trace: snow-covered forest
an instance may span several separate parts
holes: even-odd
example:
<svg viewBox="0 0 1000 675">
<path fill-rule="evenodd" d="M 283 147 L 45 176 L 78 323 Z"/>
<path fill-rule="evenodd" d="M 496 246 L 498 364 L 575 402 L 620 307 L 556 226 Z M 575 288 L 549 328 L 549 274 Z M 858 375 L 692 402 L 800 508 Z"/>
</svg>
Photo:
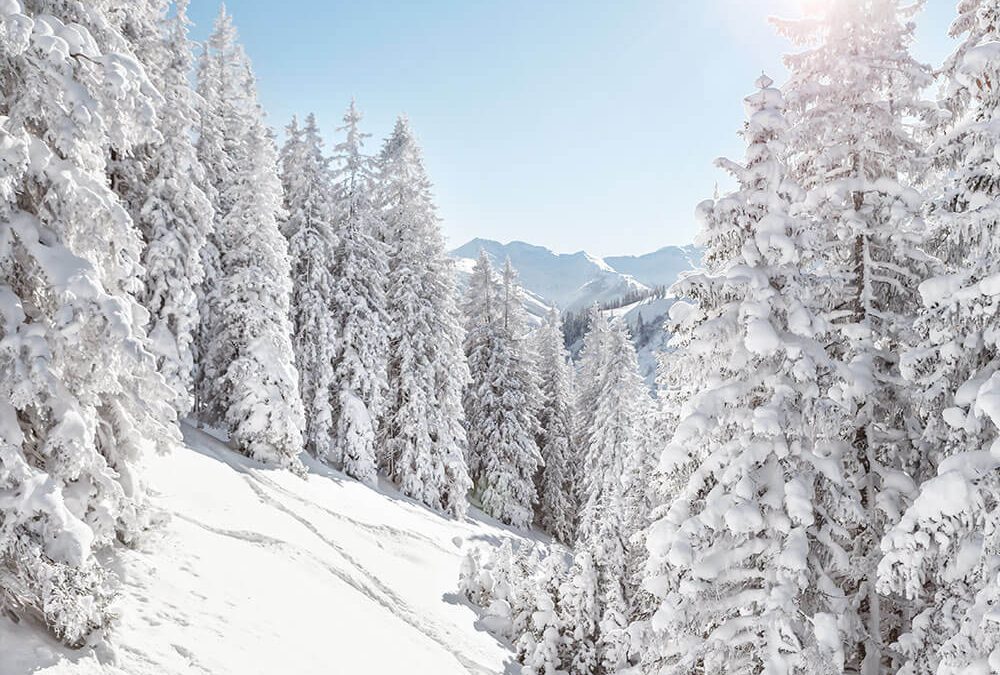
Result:
<svg viewBox="0 0 1000 675">
<path fill-rule="evenodd" d="M 789 42 L 788 80 L 747 83 L 744 157 L 716 160 L 734 188 L 698 205 L 700 266 L 655 293 L 615 270 L 601 268 L 623 292 L 573 315 L 540 306 L 512 265 L 482 252 L 462 277 L 448 252 L 418 137 L 404 115 L 380 144 L 365 130 L 362 101 L 345 100 L 341 127 L 325 130 L 307 110 L 278 132 L 264 113 L 251 60 L 225 7 L 203 45 L 190 38 L 189 0 L 0 0 L 0 673 L 302 672 L 507 672 L 525 675 L 1000 674 L 1000 0 L 960 0 L 949 33 L 954 51 L 943 64 L 923 64 L 910 53 L 921 0 L 825 0 L 810 18 L 773 21 Z M 661 350 L 655 391 L 650 389 L 624 309 L 653 297 L 670 307 Z M 229 658 L 179 644 L 187 626 L 201 621 L 238 628 L 243 640 Z M 245 601 L 199 575 L 254 587 L 271 605 Z M 255 624 L 271 627 L 258 640 L 290 655 L 253 658 Z M 206 542 L 211 535 L 256 548 L 252 555 Z M 379 608 L 347 602 L 337 583 Z M 567 341 L 566 318 L 586 334 Z"/>
</svg>

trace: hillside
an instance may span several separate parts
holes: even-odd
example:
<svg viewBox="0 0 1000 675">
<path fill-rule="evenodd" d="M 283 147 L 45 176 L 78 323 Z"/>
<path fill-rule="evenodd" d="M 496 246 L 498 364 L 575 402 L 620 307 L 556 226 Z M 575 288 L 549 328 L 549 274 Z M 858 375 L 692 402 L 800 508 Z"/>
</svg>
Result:
<svg viewBox="0 0 1000 675">
<path fill-rule="evenodd" d="M 119 625 L 113 635 L 111 650 L 66 650 L 30 624 L 0 617 L 0 673 L 35 673 L 45 675 L 163 675 L 199 673 L 245 675 L 356 673 L 504 673 L 510 650 L 476 627 L 474 610 L 454 597 L 463 552 L 470 546 L 492 544 L 518 536 L 477 516 L 453 522 L 389 491 L 373 491 L 320 465 L 312 465 L 306 481 L 284 471 L 264 469 L 203 432 L 185 426 L 186 447 L 151 461 L 148 473 L 155 502 L 169 520 L 137 551 L 124 551 L 114 563 L 123 583 Z"/>
</svg>

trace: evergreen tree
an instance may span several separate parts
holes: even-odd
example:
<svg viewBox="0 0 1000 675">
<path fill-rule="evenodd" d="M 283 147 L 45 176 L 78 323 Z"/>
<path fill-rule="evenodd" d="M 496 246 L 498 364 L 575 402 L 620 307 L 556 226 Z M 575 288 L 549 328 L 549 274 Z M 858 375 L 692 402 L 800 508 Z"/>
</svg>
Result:
<svg viewBox="0 0 1000 675">
<path fill-rule="evenodd" d="M 467 425 L 468 445 L 467 460 L 471 477 L 474 483 L 479 481 L 483 462 L 482 457 L 489 452 L 490 437 L 485 433 L 480 434 L 480 425 L 471 421 L 488 419 L 488 410 L 498 407 L 499 403 L 495 398 L 492 379 L 494 352 L 501 312 L 502 286 L 488 254 L 481 250 L 479 257 L 471 273 L 462 306 L 465 319 L 465 332 L 464 349 L 470 373 L 470 380 L 464 394 L 463 403 Z"/>
<path fill-rule="evenodd" d="M 179 416 L 190 413 L 193 406 L 194 341 L 199 322 L 198 291 L 204 279 L 202 253 L 213 216 L 211 204 L 200 186 L 206 179 L 191 136 L 198 125 L 198 101 L 190 82 L 193 59 L 192 46 L 188 36 L 187 0 L 179 0 L 173 17 L 163 23 L 162 36 L 151 50 L 150 74 L 164 98 L 158 112 L 162 142 L 148 148 L 141 203 L 137 204 L 135 218 L 146 243 L 142 260 L 145 271 L 145 286 L 140 298 L 150 314 L 149 334 L 153 351 L 157 355 L 160 371 L 174 391 L 173 405 Z"/>
<path fill-rule="evenodd" d="M 646 427 L 650 404 L 648 392 L 639 372 L 635 350 L 627 329 L 621 319 L 610 323 L 601 316 L 592 329 L 601 332 L 604 345 L 604 368 L 599 378 L 594 415 L 582 421 L 586 442 L 582 449 L 584 466 L 577 548 L 590 551 L 597 577 L 599 612 L 599 638 L 597 642 L 598 672 L 614 672 L 626 666 L 629 650 L 627 631 L 631 604 L 636 593 L 628 573 L 632 536 L 647 524 L 629 519 L 629 499 L 633 491 L 645 492 L 645 485 L 628 484 L 629 468 L 645 461 L 637 459 L 649 451 L 650 441 Z"/>
<path fill-rule="evenodd" d="M 597 641 L 599 637 L 598 624 L 601 616 L 598 594 L 598 584 L 597 573 L 589 551 L 583 550 L 576 553 L 566 581 L 561 588 L 562 602 L 559 609 L 566 632 L 561 661 L 569 665 L 568 670 L 575 675 L 594 675 L 600 672 L 597 651 Z"/>
<path fill-rule="evenodd" d="M 578 510 L 587 498 L 584 482 L 584 475 L 587 458 L 584 449 L 591 446 L 590 431 L 590 423 L 596 416 L 599 403 L 601 377 L 606 372 L 610 327 L 608 319 L 595 304 L 588 312 L 587 328 L 583 338 L 577 366 L 575 409 L 577 420 L 576 431 L 576 443 L 578 450 L 571 472 L 576 481 L 574 488 L 576 502 Z"/>
<path fill-rule="evenodd" d="M 929 219 L 932 229 L 930 249 L 941 258 L 940 274 L 919 286 L 925 309 L 918 325 L 920 341 L 904 356 L 903 371 L 914 393 L 923 431 L 918 448 L 928 463 L 917 498 L 881 543 L 884 554 L 879 571 L 882 591 L 906 596 L 915 602 L 912 622 L 894 646 L 906 656 L 906 672 L 958 673 L 1000 668 L 1000 631 L 988 614 L 1000 599 L 995 588 L 1000 569 L 995 553 L 1000 523 L 1000 463 L 996 458 L 1000 410 L 997 406 L 998 312 L 998 204 L 1000 200 L 1000 165 L 996 157 L 1000 100 L 992 83 L 1000 80 L 1000 52 L 997 48 L 999 4 L 995 2 L 963 1 L 951 34 L 965 37 L 944 68 L 949 79 L 945 91 L 961 94 L 945 101 L 957 118 L 932 146 L 933 158 L 947 171 L 941 193 L 932 202 Z"/>
<path fill-rule="evenodd" d="M 301 471 L 303 414 L 291 340 L 290 299 L 292 288 L 288 244 L 277 226 L 283 211 L 276 148 L 264 123 L 249 62 L 238 45 L 231 21 L 222 10 L 201 67 L 204 101 L 202 152 L 215 200 L 216 219 L 213 243 L 218 253 L 217 278 L 209 278 L 210 289 L 205 314 L 210 317 L 211 333 L 205 335 L 203 383 L 208 421 L 225 425 L 237 450 L 253 458 Z"/>
<path fill-rule="evenodd" d="M 912 340 L 917 286 L 927 272 L 928 261 L 920 249 L 924 236 L 920 213 L 924 199 L 911 185 L 927 167 L 908 120 L 928 112 L 918 95 L 930 82 L 929 72 L 908 53 L 915 25 L 909 19 L 921 3 L 904 6 L 897 0 L 839 0 L 829 3 L 821 18 L 781 24 L 784 32 L 807 49 L 786 58 L 792 76 L 786 90 L 792 129 L 789 139 L 791 171 L 809 195 L 803 207 L 818 234 L 806 263 L 826 276 L 820 303 L 835 326 L 826 350 L 839 366 L 826 395 L 839 406 L 840 415 L 819 429 L 844 473 L 841 483 L 858 489 L 832 505 L 847 549 L 832 576 L 842 600 L 835 609 L 843 634 L 845 668 L 869 674 L 899 667 L 889 646 L 902 629 L 909 609 L 876 591 L 880 540 L 904 509 L 912 489 L 911 479 L 926 471 L 925 461 L 912 441 L 919 424 L 898 370 L 903 347 Z"/>
<path fill-rule="evenodd" d="M 676 306 L 674 362 L 697 386 L 683 402 L 661 466 L 694 465 L 649 534 L 651 587 L 662 602 L 654 620 L 656 645 L 644 658 L 647 667 L 667 668 L 669 672 L 772 673 L 812 672 L 815 664 L 823 661 L 839 673 L 836 651 L 822 652 L 812 626 L 823 623 L 830 608 L 813 590 L 830 585 L 828 565 L 842 552 L 836 527 L 823 521 L 824 497 L 839 488 L 818 468 L 826 458 L 825 447 L 815 445 L 816 425 L 826 417 L 821 388 L 826 373 L 822 321 L 808 304 L 816 281 L 802 272 L 803 251 L 808 248 L 805 226 L 790 215 L 800 194 L 782 161 L 787 128 L 782 97 L 769 78 L 761 77 L 758 92 L 745 99 L 749 118 L 742 133 L 748 145 L 745 163 L 718 161 L 738 180 L 738 191 L 698 208 L 704 226 L 700 239 L 711 267 L 680 280 L 670 292 L 697 304 Z"/>
<path fill-rule="evenodd" d="M 542 527 L 557 540 L 569 546 L 574 542 L 577 511 L 576 490 L 578 465 L 574 440 L 573 380 L 568 351 L 564 348 L 562 323 L 557 310 L 551 310 L 544 325 L 537 331 L 535 336 L 540 386 L 540 406 L 538 416 L 539 435 L 538 444 L 543 463 L 539 486 L 539 509 Z"/>
<path fill-rule="evenodd" d="M 334 388 L 337 400 L 335 435 L 336 455 L 347 473 L 366 483 L 375 484 L 377 471 L 376 436 L 383 413 L 386 390 L 388 339 L 386 288 L 388 272 L 388 247 L 379 239 L 382 225 L 374 195 L 374 173 L 371 159 L 363 155 L 363 140 L 368 136 L 359 130 L 360 115 L 353 102 L 344 117 L 345 140 L 336 147 L 338 167 L 336 174 L 336 230 L 339 240 L 333 261 L 337 278 L 333 306 L 338 328 L 339 343 L 335 365 Z"/>
<path fill-rule="evenodd" d="M 195 341 L 195 415 L 203 422 L 219 423 L 224 414 L 223 397 L 215 396 L 214 389 L 221 378 L 225 365 L 231 358 L 231 352 L 221 353 L 223 347 L 216 341 L 218 317 L 215 309 L 222 280 L 220 240 L 223 219 L 232 207 L 230 188 L 238 172 L 237 156 L 242 140 L 244 111 L 240 108 L 246 94 L 240 88 L 244 75 L 244 55 L 231 17 L 223 5 L 215 22 L 214 29 L 206 43 L 198 64 L 197 91 L 201 106 L 199 112 L 200 124 L 196 148 L 198 158 L 205 173 L 203 189 L 212 206 L 214 216 L 201 252 L 204 279 L 198 291 L 199 323 Z"/>
<path fill-rule="evenodd" d="M 337 327 L 332 310 L 336 282 L 331 263 L 337 240 L 331 226 L 334 217 L 331 176 L 322 149 L 322 140 L 313 115 L 309 115 L 302 129 L 294 119 L 287 129 L 287 140 L 281 152 L 282 181 L 284 188 L 284 205 L 288 216 L 282 225 L 292 263 L 292 319 L 294 326 L 293 344 L 305 419 L 304 447 L 312 456 L 336 463 L 332 444 L 334 424 L 333 399 L 334 365 L 338 344 Z"/>
<path fill-rule="evenodd" d="M 511 264 L 507 260 L 499 286 L 492 282 L 489 260 L 480 256 L 466 303 L 467 309 L 483 312 L 477 329 L 471 317 L 466 350 L 468 354 L 472 379 L 465 398 L 470 452 L 477 468 L 475 479 L 476 492 L 486 513 L 516 527 L 527 528 L 532 524 L 537 496 L 534 477 L 542 462 L 535 439 L 537 421 L 535 417 L 536 387 L 532 371 L 533 363 L 527 344 L 522 292 Z"/>
<path fill-rule="evenodd" d="M 0 611 L 38 618 L 63 642 L 79 647 L 92 631 L 110 626 L 113 579 L 96 555 L 118 541 L 134 543 L 147 522 L 142 481 L 136 465 L 143 452 L 179 442 L 168 391 L 159 375 L 143 329 L 148 315 L 132 295 L 141 288 L 141 236 L 108 182 L 108 157 L 127 154 L 136 146 L 156 141 L 156 92 L 103 4 L 35 0 L 26 5 L 14 0 L 0 6 L 0 22 L 5 28 L 0 57 L 3 83 L 0 87 L 0 489 Z"/>
<path fill-rule="evenodd" d="M 532 608 L 527 629 L 517 641 L 520 662 L 524 665 L 521 675 L 554 675 L 566 672 L 563 657 L 565 646 L 564 627 L 559 609 L 561 602 L 561 589 L 566 571 L 561 554 L 550 553 L 539 563 L 537 573 L 532 576 L 529 601 Z"/>
<path fill-rule="evenodd" d="M 434 508 L 456 516 L 465 514 L 470 483 L 465 457 L 466 437 L 463 427 L 462 392 L 469 376 L 462 349 L 462 328 L 452 264 L 447 257 L 419 147 L 405 119 L 400 119 L 384 146 L 378 161 L 379 198 L 389 251 L 387 313 L 391 330 L 389 347 L 388 398 L 382 434 L 386 455 L 382 460 L 390 477 L 398 484 L 402 492 Z"/>
</svg>

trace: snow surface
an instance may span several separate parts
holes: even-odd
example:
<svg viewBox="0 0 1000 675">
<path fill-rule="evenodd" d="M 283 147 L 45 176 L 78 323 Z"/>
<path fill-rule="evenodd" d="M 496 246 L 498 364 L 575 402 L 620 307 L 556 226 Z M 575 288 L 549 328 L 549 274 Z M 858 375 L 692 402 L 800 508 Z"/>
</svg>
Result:
<svg viewBox="0 0 1000 675">
<path fill-rule="evenodd" d="M 185 425 L 185 447 L 168 456 L 151 458 L 148 474 L 156 505 L 170 518 L 139 550 L 121 552 L 115 562 L 122 580 L 121 617 L 108 649 L 70 651 L 24 620 L 19 624 L 0 616 L 0 671 L 3 675 L 40 674 L 162 675 L 199 673 L 217 675 L 355 673 L 502 673 L 511 669 L 511 649 L 475 626 L 477 613 L 456 594 L 460 564 L 468 549 L 520 537 L 477 514 L 462 521 L 447 520 L 388 489 L 373 490 L 313 462 L 304 481 L 287 471 L 265 469 L 203 432 Z"/>
</svg>

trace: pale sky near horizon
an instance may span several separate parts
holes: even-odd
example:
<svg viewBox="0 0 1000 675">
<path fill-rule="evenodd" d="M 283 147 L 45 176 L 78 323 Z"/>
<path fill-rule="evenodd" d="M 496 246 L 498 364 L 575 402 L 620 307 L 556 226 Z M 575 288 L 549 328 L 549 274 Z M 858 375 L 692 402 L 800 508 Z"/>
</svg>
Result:
<svg viewBox="0 0 1000 675">
<path fill-rule="evenodd" d="M 315 112 L 330 148 L 343 111 L 353 96 L 365 115 L 371 153 L 376 151 L 398 113 L 406 113 L 422 142 L 449 246 L 457 247 L 473 237 L 525 241 L 565 253 L 583 250 L 603 256 L 645 253 L 666 245 L 690 243 L 696 232 L 693 211 L 723 177 L 711 164 L 718 155 L 742 157 L 742 141 L 735 135 L 743 120 L 743 98 L 763 69 L 781 84 L 785 76 L 780 57 L 791 48 L 768 24 L 769 15 L 794 16 L 800 0 L 461 0 L 284 0 L 278 9 L 271 0 L 228 0 L 227 4 L 254 65 L 269 123 L 280 130 L 293 115 Z M 917 57 L 936 66 L 952 47 L 946 34 L 957 0 L 930 0 L 918 21 Z M 192 0 L 190 11 L 198 40 L 207 36 L 218 7 L 216 0 Z"/>
</svg>

